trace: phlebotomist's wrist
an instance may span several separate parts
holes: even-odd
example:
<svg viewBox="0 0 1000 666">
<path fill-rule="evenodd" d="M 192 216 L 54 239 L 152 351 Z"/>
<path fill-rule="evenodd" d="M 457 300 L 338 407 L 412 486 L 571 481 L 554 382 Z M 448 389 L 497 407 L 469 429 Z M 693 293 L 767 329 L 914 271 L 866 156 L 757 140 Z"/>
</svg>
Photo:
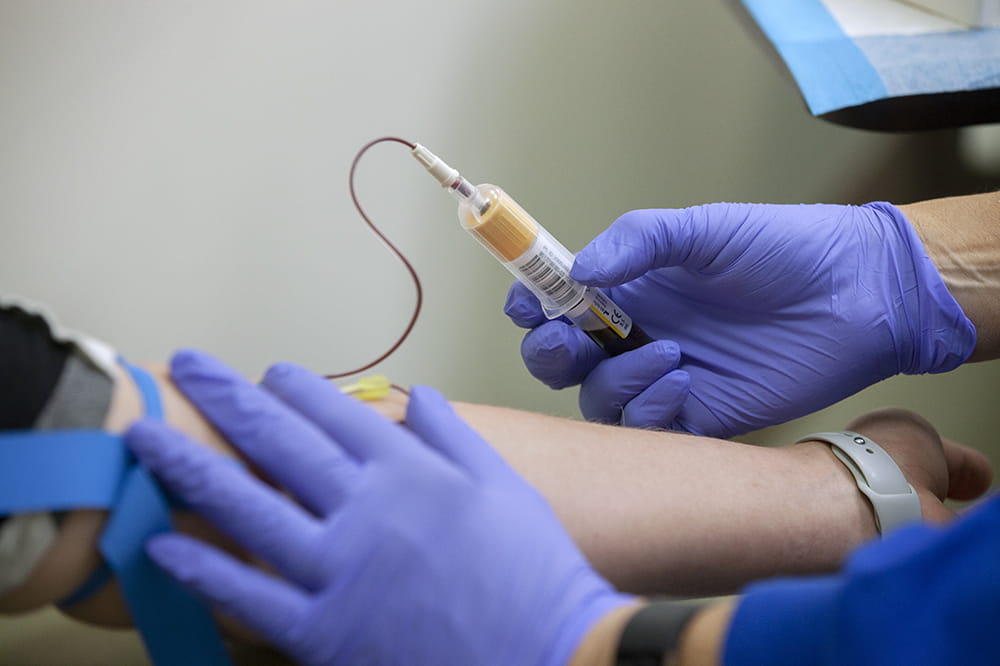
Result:
<svg viewBox="0 0 1000 666">
<path fill-rule="evenodd" d="M 581 643 L 570 662 L 571 666 L 651 666 L 687 666 L 712 665 L 720 663 L 721 652 L 734 603 L 730 598 L 710 603 L 696 603 L 643 599 L 631 605 L 614 609 L 597 622 Z"/>
</svg>

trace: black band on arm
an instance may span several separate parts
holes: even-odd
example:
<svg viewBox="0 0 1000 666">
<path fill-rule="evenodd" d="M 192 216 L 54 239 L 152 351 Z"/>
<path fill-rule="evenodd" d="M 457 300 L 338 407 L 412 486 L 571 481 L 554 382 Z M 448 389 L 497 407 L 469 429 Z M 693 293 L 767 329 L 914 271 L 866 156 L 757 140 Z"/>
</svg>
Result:
<svg viewBox="0 0 1000 666">
<path fill-rule="evenodd" d="M 666 658 L 673 655 L 677 650 L 681 635 L 693 616 L 701 609 L 701 605 L 667 600 L 660 600 L 652 602 L 633 616 L 626 625 L 619 642 L 616 661 L 616 666 L 661 666 Z"/>
<path fill-rule="evenodd" d="M 0 307 L 0 430 L 18 430 L 31 428 L 55 387 L 70 351 L 70 345 L 53 340 L 49 326 L 43 317 L 14 307 Z"/>
</svg>

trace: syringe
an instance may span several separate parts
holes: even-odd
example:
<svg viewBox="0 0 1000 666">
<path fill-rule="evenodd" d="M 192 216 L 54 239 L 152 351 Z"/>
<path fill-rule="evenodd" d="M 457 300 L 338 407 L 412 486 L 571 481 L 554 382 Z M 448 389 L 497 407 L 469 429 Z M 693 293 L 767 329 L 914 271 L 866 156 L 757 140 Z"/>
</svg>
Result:
<svg viewBox="0 0 1000 666">
<path fill-rule="evenodd" d="M 459 201 L 458 216 L 463 226 L 539 299 L 544 313 L 550 320 L 564 315 L 588 335 L 610 355 L 614 356 L 648 343 L 653 340 L 620 308 L 601 290 L 583 285 L 568 275 L 575 256 L 498 186 L 489 184 L 473 185 L 455 170 L 422 145 L 416 144 L 411 153 L 443 187 Z"/>
</svg>

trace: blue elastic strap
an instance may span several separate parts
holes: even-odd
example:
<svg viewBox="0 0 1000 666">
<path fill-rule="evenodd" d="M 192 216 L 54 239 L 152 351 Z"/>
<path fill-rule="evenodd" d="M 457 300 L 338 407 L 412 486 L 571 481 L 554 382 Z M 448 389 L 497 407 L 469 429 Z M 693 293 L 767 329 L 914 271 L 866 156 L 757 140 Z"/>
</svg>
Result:
<svg viewBox="0 0 1000 666">
<path fill-rule="evenodd" d="M 118 485 L 125 471 L 132 463 L 120 436 L 93 430 L 62 430 L 58 431 L 11 431 L 0 435 L 0 514 L 7 514 L 65 510 L 81 508 L 107 508 L 114 503 Z"/>
<path fill-rule="evenodd" d="M 111 513 L 99 540 L 98 548 L 116 576 L 132 617 L 153 662 L 159 666 L 179 664 L 231 664 L 207 606 L 158 568 L 146 555 L 143 543 L 154 534 L 171 530 L 168 501 L 148 472 L 136 463 L 121 437 L 93 429 L 43 432 L 11 432 L 0 434 L 0 514 L 84 508 L 109 509 Z M 162 409 L 155 383 L 144 370 L 122 362 L 133 378 L 143 398 L 147 416 L 162 419 Z M 85 598 L 83 588 L 72 595 Z"/>
</svg>

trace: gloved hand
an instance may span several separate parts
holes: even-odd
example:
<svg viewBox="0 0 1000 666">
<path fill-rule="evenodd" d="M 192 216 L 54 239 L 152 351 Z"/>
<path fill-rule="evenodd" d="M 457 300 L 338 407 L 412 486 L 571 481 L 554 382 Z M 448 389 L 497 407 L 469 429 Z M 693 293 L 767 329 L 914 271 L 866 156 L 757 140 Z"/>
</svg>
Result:
<svg viewBox="0 0 1000 666">
<path fill-rule="evenodd" d="M 903 528 L 854 552 L 841 574 L 827 577 L 775 580 L 751 586 L 740 600 L 733 617 L 724 652 L 725 665 L 759 664 L 878 665 L 887 664 L 968 665 L 1000 663 L 1000 643 L 996 636 L 1000 612 L 1000 497 L 996 497 L 945 527 L 919 525 Z"/>
<path fill-rule="evenodd" d="M 579 399 L 582 412 L 587 419 L 642 427 L 656 426 L 725 438 L 809 414 L 892 375 L 948 371 L 960 365 L 975 348 L 975 329 L 943 283 L 912 227 L 898 209 L 884 202 L 862 206 L 714 204 L 678 210 L 641 210 L 627 213 L 578 253 L 570 275 L 583 283 L 602 287 L 658 343 L 608 359 L 583 333 L 558 320 L 546 321 L 531 293 L 516 283 L 508 295 L 505 311 L 519 326 L 533 328 L 522 342 L 522 355 L 530 372 L 551 387 L 560 388 L 582 382 Z M 690 374 L 690 394 L 683 400 L 685 387 L 663 379 L 677 375 L 668 340 L 680 344 L 680 369 Z"/>
<path fill-rule="evenodd" d="M 273 366 L 256 388 L 210 357 L 194 352 L 180 352 L 172 359 L 172 379 L 222 433 L 268 478 L 302 505 L 163 425 L 145 420 L 132 427 L 125 438 L 133 451 L 169 489 L 249 551 L 274 567 L 278 577 L 268 575 L 186 536 L 170 533 L 150 539 L 147 550 L 159 565 L 297 660 L 309 664 L 399 663 L 418 664 L 564 664 L 593 623 L 612 608 L 628 602 L 591 568 L 542 498 L 470 428 L 435 390 L 419 386 L 412 391 L 404 426 L 393 423 L 314 374 L 288 364 Z"/>
</svg>

